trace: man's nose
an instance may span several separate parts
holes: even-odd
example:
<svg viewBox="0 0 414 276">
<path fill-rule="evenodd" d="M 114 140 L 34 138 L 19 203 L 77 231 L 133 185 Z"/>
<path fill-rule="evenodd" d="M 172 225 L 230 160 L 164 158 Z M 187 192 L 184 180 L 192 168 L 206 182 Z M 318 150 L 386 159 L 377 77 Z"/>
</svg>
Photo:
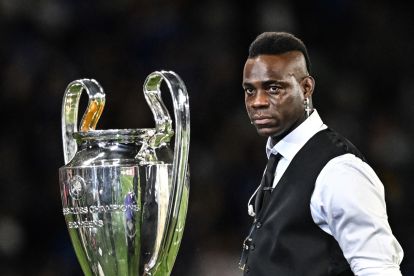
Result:
<svg viewBox="0 0 414 276">
<path fill-rule="evenodd" d="M 261 90 L 257 90 L 257 91 L 253 98 L 252 99 L 251 106 L 257 108 L 261 107 L 265 107 L 269 105 L 269 96 L 266 91 Z"/>
</svg>

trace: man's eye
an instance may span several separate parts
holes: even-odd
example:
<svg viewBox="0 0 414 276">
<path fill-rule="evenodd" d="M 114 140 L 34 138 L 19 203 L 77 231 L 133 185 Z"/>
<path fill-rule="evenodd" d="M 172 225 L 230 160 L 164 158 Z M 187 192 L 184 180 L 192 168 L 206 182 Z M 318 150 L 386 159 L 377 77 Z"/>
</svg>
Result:
<svg viewBox="0 0 414 276">
<path fill-rule="evenodd" d="M 280 88 L 276 86 L 270 86 L 268 89 L 269 93 L 274 94 L 280 93 L 279 92 L 279 90 Z"/>
<path fill-rule="evenodd" d="M 254 93 L 254 89 L 250 88 L 245 88 L 244 90 L 246 94 L 251 95 Z"/>
</svg>

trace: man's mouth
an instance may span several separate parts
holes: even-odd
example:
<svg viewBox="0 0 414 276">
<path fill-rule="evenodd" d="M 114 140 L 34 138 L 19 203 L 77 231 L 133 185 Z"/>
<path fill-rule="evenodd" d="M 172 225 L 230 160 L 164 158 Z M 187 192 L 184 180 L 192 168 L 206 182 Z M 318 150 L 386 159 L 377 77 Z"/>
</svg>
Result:
<svg viewBox="0 0 414 276">
<path fill-rule="evenodd" d="M 261 116 L 259 117 L 253 117 L 253 120 L 252 120 L 255 125 L 259 126 L 263 125 L 267 125 L 271 123 L 272 119 L 271 117 Z"/>
</svg>

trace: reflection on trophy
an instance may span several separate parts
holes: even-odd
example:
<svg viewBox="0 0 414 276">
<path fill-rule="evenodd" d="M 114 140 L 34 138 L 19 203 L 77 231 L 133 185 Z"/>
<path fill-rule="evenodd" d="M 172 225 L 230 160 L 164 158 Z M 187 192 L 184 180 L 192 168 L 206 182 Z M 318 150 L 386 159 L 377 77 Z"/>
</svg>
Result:
<svg viewBox="0 0 414 276">
<path fill-rule="evenodd" d="M 105 103 L 105 95 L 102 88 L 95 80 L 85 79 L 77 80 L 69 84 L 65 92 L 62 109 L 62 129 L 65 165 L 59 171 L 61 195 L 64 215 L 75 252 L 85 275 L 123 275 L 144 275 L 167 276 L 171 273 L 179 248 L 182 237 L 187 209 L 189 192 L 188 159 L 190 132 L 190 121 L 188 97 L 184 83 L 173 71 L 157 71 L 148 76 L 144 84 L 144 94 L 154 117 L 155 129 L 131 129 L 95 130 Z M 160 85 L 163 80 L 171 92 L 175 118 L 175 131 L 173 131 L 171 118 L 161 99 Z M 88 106 L 80 123 L 80 130 L 78 131 L 78 110 L 80 98 L 83 91 L 87 92 L 89 99 Z M 170 140 L 175 135 L 174 150 L 169 147 Z"/>
</svg>

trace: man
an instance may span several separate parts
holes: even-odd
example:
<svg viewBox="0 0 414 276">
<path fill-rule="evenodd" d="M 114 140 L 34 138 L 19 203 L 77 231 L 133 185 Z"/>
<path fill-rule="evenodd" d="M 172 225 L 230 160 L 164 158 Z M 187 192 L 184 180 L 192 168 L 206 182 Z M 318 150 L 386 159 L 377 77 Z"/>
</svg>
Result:
<svg viewBox="0 0 414 276">
<path fill-rule="evenodd" d="M 268 137 L 266 148 L 269 161 L 255 199 L 255 209 L 249 202 L 249 213 L 255 217 L 251 230 L 244 243 L 240 266 L 244 271 L 244 275 L 265 276 L 313 275 L 317 276 L 330 275 L 401 275 L 399 265 L 403 257 L 403 250 L 392 233 L 387 218 L 383 185 L 359 151 L 346 139 L 326 126 L 322 121 L 316 109 L 312 108 L 312 96 L 316 82 L 310 74 L 310 63 L 306 48 L 302 41 L 291 34 L 272 32 L 260 34 L 250 46 L 248 59 L 245 64 L 243 75 L 243 88 L 245 92 L 245 105 L 251 121 L 260 135 Z"/>
</svg>

